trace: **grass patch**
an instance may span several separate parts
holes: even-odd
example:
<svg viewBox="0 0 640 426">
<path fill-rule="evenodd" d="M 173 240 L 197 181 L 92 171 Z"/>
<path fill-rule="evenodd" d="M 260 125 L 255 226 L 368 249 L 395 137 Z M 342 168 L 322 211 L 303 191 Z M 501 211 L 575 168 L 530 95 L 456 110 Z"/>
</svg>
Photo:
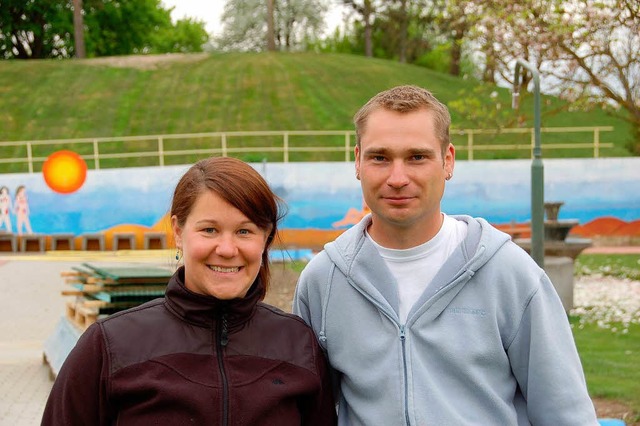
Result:
<svg viewBox="0 0 640 426">
<path fill-rule="evenodd" d="M 595 275 L 608 276 L 625 279 L 640 280 L 640 254 L 582 254 L 577 257 L 574 266 L 574 275 L 579 277 Z"/>
<path fill-rule="evenodd" d="M 352 117 L 359 107 L 377 92 L 398 84 L 414 84 L 429 88 L 446 104 L 472 93 L 476 83 L 413 65 L 353 55 L 279 52 L 275 53 L 236 53 L 212 54 L 200 60 L 186 63 L 179 61 L 169 62 L 154 69 L 122 68 L 92 64 L 87 60 L 0 61 L 0 141 L 37 140 L 110 137 L 231 131 L 298 130 L 353 130 Z M 630 156 L 625 146 L 630 138 L 629 125 L 601 111 L 549 113 L 557 108 L 561 100 L 545 97 L 542 107 L 544 127 L 593 125 L 614 127 L 614 131 L 601 133 L 601 142 L 615 144 L 614 148 L 601 150 L 601 156 Z M 477 136 L 477 144 L 499 144 L 530 143 L 530 135 Z M 460 159 L 465 157 L 466 137 L 455 137 L 455 129 L 478 128 L 471 120 L 452 111 L 455 143 L 460 147 Z M 509 151 L 495 150 L 474 152 L 475 159 L 510 158 L 530 158 L 530 150 Z M 344 161 L 344 154 L 298 152 L 290 161 Z M 587 148 L 545 151 L 545 157 L 591 157 L 592 153 Z M 578 138 L 590 143 L 592 134 L 583 133 L 570 136 L 544 134 L 542 143 L 567 142 L 564 138 Z M 207 149 L 213 140 L 184 141 L 183 149 Z M 22 157 L 17 147 L 2 147 L 2 158 Z M 532 116 L 531 95 L 523 99 L 522 111 Z M 233 155 L 249 161 L 260 154 L 241 152 Z M 317 142 L 296 138 L 291 144 L 302 146 Z M 146 165 L 149 161 L 126 160 L 122 165 Z M 21 171 L 0 163 L 0 173 Z M 282 161 L 276 153 L 264 153 L 268 161 Z M 509 89 L 497 88 L 500 98 L 509 99 Z M 321 138 L 328 146 L 341 145 L 343 141 Z M 55 146 L 48 149 L 74 149 L 78 146 Z M 127 150 L 126 145 L 115 146 Z"/>
<path fill-rule="evenodd" d="M 634 418 L 629 420 L 640 421 L 640 367 L 640 325 L 632 323 L 627 334 L 615 333 L 608 329 L 601 328 L 595 324 L 584 324 L 578 326 L 580 319 L 576 317 L 570 317 L 573 328 L 573 333 L 583 366 L 589 391 L 591 396 L 622 401 L 629 405 L 634 412 Z M 614 328 L 617 324 L 611 324 Z"/>
</svg>

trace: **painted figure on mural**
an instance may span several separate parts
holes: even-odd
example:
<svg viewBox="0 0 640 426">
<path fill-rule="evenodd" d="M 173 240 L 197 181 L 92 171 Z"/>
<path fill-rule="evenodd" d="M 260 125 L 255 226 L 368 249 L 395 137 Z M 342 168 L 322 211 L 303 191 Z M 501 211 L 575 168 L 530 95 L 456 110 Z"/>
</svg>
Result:
<svg viewBox="0 0 640 426">
<path fill-rule="evenodd" d="M 2 186 L 0 189 L 0 229 L 4 227 L 8 233 L 12 233 L 12 228 L 10 216 L 10 212 L 12 208 L 12 203 L 8 187 Z"/>
<path fill-rule="evenodd" d="M 365 201 L 363 199 L 361 211 L 355 208 L 349 208 L 344 217 L 340 220 L 332 223 L 332 227 L 337 228 L 354 225 L 360 222 L 361 219 L 371 212 Z"/>
<path fill-rule="evenodd" d="M 16 216 L 17 233 L 20 235 L 23 234 L 23 229 L 25 234 L 32 234 L 32 230 L 29 217 L 30 212 L 26 190 L 26 188 L 23 184 L 17 187 L 14 205 L 14 209 Z"/>
</svg>

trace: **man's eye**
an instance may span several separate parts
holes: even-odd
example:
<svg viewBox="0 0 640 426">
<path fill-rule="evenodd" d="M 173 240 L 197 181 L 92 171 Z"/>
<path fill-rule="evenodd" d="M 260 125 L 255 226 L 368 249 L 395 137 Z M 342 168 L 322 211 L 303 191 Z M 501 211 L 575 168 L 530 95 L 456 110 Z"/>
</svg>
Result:
<svg viewBox="0 0 640 426">
<path fill-rule="evenodd" d="M 374 156 L 372 157 L 373 161 L 381 162 L 385 160 L 385 157 L 383 156 Z"/>
<path fill-rule="evenodd" d="M 214 233 L 215 231 L 215 229 L 213 228 L 205 228 L 204 227 L 203 232 L 208 233 Z"/>
</svg>

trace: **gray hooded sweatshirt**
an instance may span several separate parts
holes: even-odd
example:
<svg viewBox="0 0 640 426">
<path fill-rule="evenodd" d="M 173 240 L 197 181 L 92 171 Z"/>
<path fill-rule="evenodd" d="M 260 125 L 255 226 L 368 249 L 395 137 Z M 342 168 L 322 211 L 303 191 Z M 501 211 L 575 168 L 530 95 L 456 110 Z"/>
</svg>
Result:
<svg viewBox="0 0 640 426">
<path fill-rule="evenodd" d="M 525 251 L 484 220 L 463 216 L 452 216 L 468 223 L 467 237 L 454 251 L 410 311 L 406 323 L 400 323 L 398 311 L 397 283 L 374 246 L 364 235 L 371 218 L 367 216 L 358 224 L 346 231 L 311 260 L 301 275 L 294 300 L 293 311 L 304 319 L 315 331 L 334 371 L 339 404 L 339 424 L 371 426 L 420 425 L 598 425 L 595 411 L 587 390 L 581 365 L 565 311 L 550 280 Z"/>
</svg>

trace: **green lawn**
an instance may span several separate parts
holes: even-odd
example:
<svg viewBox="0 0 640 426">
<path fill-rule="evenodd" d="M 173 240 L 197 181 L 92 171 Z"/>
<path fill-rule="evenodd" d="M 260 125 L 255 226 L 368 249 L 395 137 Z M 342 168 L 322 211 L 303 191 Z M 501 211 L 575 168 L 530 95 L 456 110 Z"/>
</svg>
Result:
<svg viewBox="0 0 640 426">
<path fill-rule="evenodd" d="M 178 61 L 160 64 L 155 69 L 123 68 L 91 64 L 85 60 L 68 60 L 0 61 L 0 141 L 37 140 L 230 131 L 271 130 L 352 130 L 352 115 L 370 97 L 377 92 L 398 84 L 415 84 L 431 89 L 445 104 L 472 93 L 475 82 L 432 71 L 421 67 L 352 55 L 299 53 L 228 53 L 197 56 L 192 62 Z M 614 131 L 601 133 L 601 142 L 614 144 L 615 148 L 602 150 L 603 156 L 630 156 L 625 146 L 630 136 L 628 124 L 596 110 L 589 112 L 567 112 L 543 117 L 543 127 L 574 126 L 614 126 Z M 514 152 L 496 151 L 476 153 L 475 158 L 529 158 L 528 150 Z M 581 157 L 592 155 L 589 149 L 571 149 L 549 153 L 544 156 Z M 478 137 L 476 143 L 514 143 L 514 139 L 502 135 Z M 453 111 L 453 128 L 478 128 L 474 124 Z M 510 108 L 510 91 L 502 88 L 496 90 L 504 108 Z M 544 97 L 543 113 L 556 109 L 560 101 Z M 180 141 L 183 147 L 201 148 L 211 141 Z M 542 143 L 563 142 L 569 136 L 545 135 Z M 0 157 L 8 158 L 18 154 L 15 147 L 2 147 Z M 523 101 L 522 112 L 532 111 L 530 95 Z M 112 150 L 127 150 L 126 144 L 115 142 Z M 522 135 L 515 141 L 528 144 L 530 135 Z M 457 140 L 454 131 L 454 141 L 462 147 L 466 140 Z M 18 171 L 1 167 L 0 173 Z M 54 146 L 45 149 L 52 151 L 66 147 Z M 466 155 L 462 148 L 459 152 L 461 160 Z M 136 150 L 153 148 L 136 145 Z M 584 138 L 590 141 L 592 136 L 584 133 Z M 33 152 L 34 157 L 48 152 Z"/>
<path fill-rule="evenodd" d="M 574 336 L 583 365 L 589 391 L 592 396 L 620 401 L 626 403 L 633 411 L 635 420 L 640 422 L 640 324 L 634 324 L 628 327 L 628 333 L 620 333 L 608 328 L 602 328 L 595 324 L 585 324 L 581 329 L 578 325 L 579 318 L 572 317 L 571 321 L 573 326 Z M 622 329 L 616 324 L 610 324 L 615 329 Z"/>
</svg>

